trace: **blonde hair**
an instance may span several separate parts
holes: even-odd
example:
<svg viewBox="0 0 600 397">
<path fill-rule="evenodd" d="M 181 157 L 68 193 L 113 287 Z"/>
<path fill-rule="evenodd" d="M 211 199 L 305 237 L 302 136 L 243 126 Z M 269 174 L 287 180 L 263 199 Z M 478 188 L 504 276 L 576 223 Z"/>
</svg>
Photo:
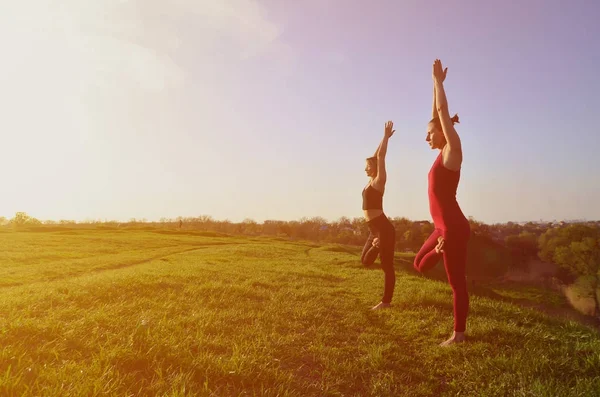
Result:
<svg viewBox="0 0 600 397">
<path fill-rule="evenodd" d="M 373 157 L 375 156 L 367 158 L 366 157 L 366 161 L 372 164 L 370 165 L 375 168 L 377 171 L 377 157 Z"/>
</svg>

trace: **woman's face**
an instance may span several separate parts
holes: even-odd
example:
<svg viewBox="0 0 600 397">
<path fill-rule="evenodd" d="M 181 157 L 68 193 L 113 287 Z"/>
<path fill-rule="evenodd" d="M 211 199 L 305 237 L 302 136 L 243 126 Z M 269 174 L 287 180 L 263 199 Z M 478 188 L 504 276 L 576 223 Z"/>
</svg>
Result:
<svg viewBox="0 0 600 397">
<path fill-rule="evenodd" d="M 432 149 L 439 149 L 443 148 L 446 143 L 445 137 L 441 128 L 432 122 L 428 124 L 426 140 L 429 144 Z"/>
</svg>

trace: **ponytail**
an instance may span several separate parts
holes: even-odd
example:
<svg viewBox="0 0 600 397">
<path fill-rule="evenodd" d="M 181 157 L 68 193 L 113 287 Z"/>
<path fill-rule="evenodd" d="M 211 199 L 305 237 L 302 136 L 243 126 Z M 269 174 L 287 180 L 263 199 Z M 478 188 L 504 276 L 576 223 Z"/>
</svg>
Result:
<svg viewBox="0 0 600 397">
<path fill-rule="evenodd" d="M 432 119 L 428 122 L 434 124 L 441 129 L 442 128 L 441 123 L 441 122 L 438 116 L 437 116 Z M 458 114 L 456 114 L 450 119 L 453 125 L 457 123 L 460 123 Z"/>
</svg>

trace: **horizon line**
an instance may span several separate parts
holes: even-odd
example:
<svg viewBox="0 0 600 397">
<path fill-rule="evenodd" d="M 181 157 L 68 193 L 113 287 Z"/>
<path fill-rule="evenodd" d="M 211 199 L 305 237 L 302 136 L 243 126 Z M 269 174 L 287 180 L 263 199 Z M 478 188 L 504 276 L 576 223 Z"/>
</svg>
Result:
<svg viewBox="0 0 600 397">
<path fill-rule="evenodd" d="M 59 222 L 64 221 L 78 224 L 101 223 L 111 223 L 115 222 L 120 223 L 153 223 L 176 222 L 180 220 L 206 218 L 212 222 L 244 223 L 250 221 L 260 224 L 267 222 L 302 222 L 304 219 L 309 221 L 314 219 L 319 218 L 327 223 L 334 223 L 345 217 L 351 221 L 358 218 L 365 220 L 362 216 L 356 216 L 352 217 L 346 216 L 342 216 L 335 219 L 329 219 L 319 215 L 313 216 L 305 216 L 295 219 L 288 220 L 282 219 L 265 219 L 261 221 L 257 221 L 251 217 L 246 217 L 240 221 L 233 221 L 227 218 L 223 219 L 217 219 L 210 215 L 203 214 L 192 216 L 161 217 L 157 219 L 140 218 L 132 217 L 126 220 L 118 219 L 101 218 L 68 219 L 64 218 L 60 219 L 39 219 L 24 211 L 19 211 L 11 217 L 0 215 L 0 219 L 3 218 L 7 221 L 13 220 L 17 213 L 25 213 L 28 217 L 36 219 L 41 222 Z M 532 223 L 536 224 L 551 223 L 586 223 L 590 222 L 595 223 L 600 222 L 600 219 L 589 219 L 585 218 L 573 219 L 562 219 L 544 220 L 544 219 L 520 221 L 508 220 L 497 222 L 486 222 L 478 219 L 472 216 L 467 216 L 468 219 L 477 222 L 488 225 L 514 223 L 515 224 L 523 224 Z M 400 219 L 405 219 L 414 222 L 425 222 L 434 223 L 429 219 L 422 219 L 414 220 L 405 216 L 388 216 L 389 220 Z"/>
</svg>

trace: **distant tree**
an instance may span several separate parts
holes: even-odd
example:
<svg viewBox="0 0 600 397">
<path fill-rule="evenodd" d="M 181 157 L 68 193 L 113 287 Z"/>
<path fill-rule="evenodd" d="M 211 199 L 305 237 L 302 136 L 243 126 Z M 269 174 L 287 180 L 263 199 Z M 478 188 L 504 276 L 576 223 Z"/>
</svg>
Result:
<svg viewBox="0 0 600 397">
<path fill-rule="evenodd" d="M 406 230 L 403 234 L 403 239 L 404 241 L 408 241 L 412 240 L 412 230 L 408 229 L 410 230 Z"/>
<path fill-rule="evenodd" d="M 297 226 L 298 228 L 297 237 L 303 239 L 308 239 L 316 241 L 322 241 L 329 233 L 329 225 L 326 220 L 321 217 L 316 217 L 310 218 L 303 217 Z"/>
<path fill-rule="evenodd" d="M 523 227 L 517 223 L 515 223 L 511 221 L 510 221 L 505 224 L 505 232 L 508 234 L 513 234 L 517 235 L 521 233 L 523 231 Z"/>
<path fill-rule="evenodd" d="M 471 216 L 468 218 L 472 234 L 486 238 L 491 238 L 491 231 L 490 227 L 486 224 L 482 222 L 476 220 Z"/>
<path fill-rule="evenodd" d="M 581 224 L 573 224 L 566 226 L 549 229 L 539 237 L 540 256 L 543 260 L 555 262 L 564 271 L 573 278 L 566 281 L 575 280 L 576 283 L 587 286 L 585 291 L 580 292 L 585 295 L 594 297 L 596 302 L 595 313 L 598 315 L 600 304 L 600 231 L 597 227 Z"/>
<path fill-rule="evenodd" d="M 3 226 L 9 223 L 9 220 L 7 218 L 2 216 L 1 218 L 0 216 L 0 226 Z"/>
<path fill-rule="evenodd" d="M 291 225 L 287 222 L 282 222 L 278 224 L 278 234 L 281 234 L 288 237 L 292 237 L 293 235 L 293 229 Z"/>
<path fill-rule="evenodd" d="M 244 234 L 255 235 L 259 233 L 259 226 L 256 221 L 252 220 L 254 219 L 247 218 L 243 220 L 243 221 L 240 225 L 240 232 Z"/>
<path fill-rule="evenodd" d="M 42 223 L 41 221 L 35 218 L 28 215 L 27 213 L 23 212 L 18 212 L 14 215 L 16 216 L 10 220 L 9 223 L 10 224 L 16 227 L 29 226 L 41 225 Z"/>
<path fill-rule="evenodd" d="M 504 275 L 508 270 L 511 258 L 508 249 L 501 244 L 493 240 L 493 239 L 472 234 L 469 240 L 468 256 L 467 263 L 467 273 L 468 277 L 474 280 L 500 277 Z"/>
<path fill-rule="evenodd" d="M 299 222 L 297 226 L 298 232 L 297 237 L 301 239 L 312 239 L 310 238 L 315 239 L 315 235 L 312 231 L 314 225 L 312 223 L 307 217 L 302 217 Z"/>
<path fill-rule="evenodd" d="M 429 237 L 433 232 L 435 228 L 435 227 L 432 223 L 428 222 L 423 222 L 420 224 L 421 230 L 421 240 L 419 244 L 420 247 Z"/>
<path fill-rule="evenodd" d="M 235 228 L 237 226 L 228 219 L 224 219 L 226 220 L 211 222 L 209 226 L 209 227 L 213 227 L 218 231 L 224 233 L 234 233 L 236 232 Z"/>
<path fill-rule="evenodd" d="M 401 244 L 403 248 L 409 249 L 414 252 L 417 252 L 420 248 L 422 241 L 421 241 L 423 237 L 419 230 L 415 230 L 416 228 L 414 227 L 405 231 L 403 236 L 403 240 Z"/>
<path fill-rule="evenodd" d="M 579 241 L 572 241 L 570 244 L 557 247 L 554 254 L 554 261 L 560 266 L 568 268 L 578 275 L 597 275 L 600 269 L 600 238 L 598 237 L 584 237 Z"/>
<path fill-rule="evenodd" d="M 344 229 L 340 231 L 339 232 L 335 238 L 335 242 L 341 244 L 352 244 L 353 241 L 355 236 L 354 235 L 351 230 L 347 229 Z"/>
<path fill-rule="evenodd" d="M 323 240 L 326 235 L 329 234 L 330 224 L 323 218 L 318 216 L 310 218 L 310 222 L 312 226 L 311 228 L 318 241 Z"/>
<path fill-rule="evenodd" d="M 216 222 L 211 216 L 205 215 L 201 215 L 194 221 L 197 222 L 201 230 L 206 230 L 204 231 L 215 229 L 215 230 L 219 227 L 218 222 Z"/>
<path fill-rule="evenodd" d="M 262 226 L 262 234 L 267 235 L 277 235 L 277 230 L 278 226 L 276 221 L 268 220 L 264 220 Z"/>
<path fill-rule="evenodd" d="M 519 268 L 527 268 L 530 260 L 537 258 L 538 246 L 538 239 L 536 235 L 530 232 L 525 231 L 517 235 L 510 235 L 505 238 L 505 244 L 511 254 L 513 266 Z"/>
<path fill-rule="evenodd" d="M 338 219 L 337 224 L 342 228 L 352 228 L 352 221 L 347 217 L 343 216 Z"/>
<path fill-rule="evenodd" d="M 24 212 L 16 212 L 15 216 L 9 221 L 10 223 L 11 224 L 18 227 L 26 224 L 30 218 L 31 217 Z"/>
<path fill-rule="evenodd" d="M 358 239 L 362 241 L 362 240 L 366 239 L 369 234 L 369 231 L 368 226 L 364 218 L 358 217 L 354 217 L 351 222 L 354 233 L 358 238 Z"/>
<path fill-rule="evenodd" d="M 542 231 L 542 227 L 538 224 L 532 222 L 528 222 L 524 225 L 523 226 L 524 232 L 530 233 L 530 234 L 538 236 L 540 235 Z"/>
<path fill-rule="evenodd" d="M 342 217 L 337 220 L 323 226 L 326 226 L 325 230 L 322 230 L 322 237 L 325 241 L 338 243 L 345 244 L 352 244 L 354 239 L 354 231 L 351 220 L 346 217 Z"/>
<path fill-rule="evenodd" d="M 289 237 L 293 238 L 294 239 L 302 239 L 307 237 L 303 235 L 302 234 L 302 230 L 299 225 L 301 225 L 299 221 L 290 221 L 287 223 L 287 227 L 288 227 L 290 232 Z"/>
<path fill-rule="evenodd" d="M 412 230 L 413 226 L 413 222 L 408 219 L 404 217 L 396 217 L 389 220 L 394 226 L 396 233 L 396 245 L 397 249 L 403 249 L 407 247 L 405 236 L 407 230 Z"/>
<path fill-rule="evenodd" d="M 539 248 L 539 255 L 542 260 L 557 263 L 556 258 L 556 252 L 559 247 L 568 247 L 573 242 L 581 242 L 587 237 L 594 238 L 598 237 L 599 231 L 597 228 L 581 224 L 575 224 L 564 227 L 550 228 L 540 236 L 538 240 Z"/>
<path fill-rule="evenodd" d="M 560 266 L 569 270 L 578 275 L 576 280 L 580 285 L 579 291 L 581 295 L 595 298 L 594 316 L 598 316 L 600 310 L 600 238 L 589 237 L 585 237 L 580 241 L 573 241 L 567 246 L 561 246 L 556 249 L 554 257 L 556 263 Z"/>
</svg>

